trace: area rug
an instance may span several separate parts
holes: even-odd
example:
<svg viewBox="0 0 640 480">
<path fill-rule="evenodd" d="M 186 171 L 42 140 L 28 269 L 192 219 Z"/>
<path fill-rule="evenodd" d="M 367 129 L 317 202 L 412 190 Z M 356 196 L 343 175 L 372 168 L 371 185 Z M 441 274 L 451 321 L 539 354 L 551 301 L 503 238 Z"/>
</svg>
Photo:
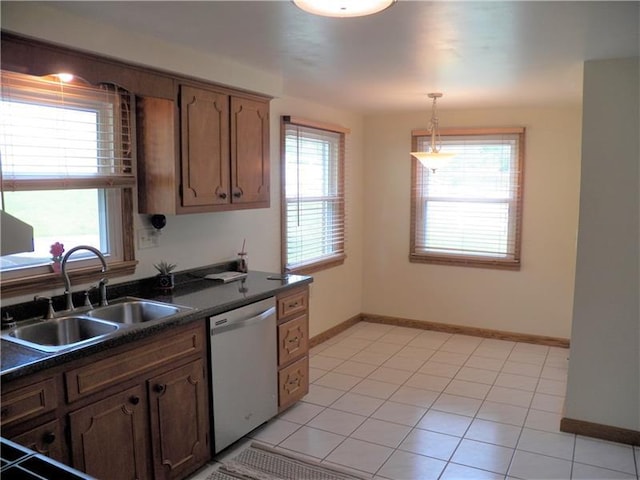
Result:
<svg viewBox="0 0 640 480">
<path fill-rule="evenodd" d="M 236 456 L 229 460 L 224 460 L 218 470 L 209 475 L 206 480 L 364 480 L 364 477 L 360 477 L 334 467 L 330 467 L 318 462 L 297 457 L 274 449 L 258 443 L 253 442 L 250 446 L 242 451 Z"/>
</svg>

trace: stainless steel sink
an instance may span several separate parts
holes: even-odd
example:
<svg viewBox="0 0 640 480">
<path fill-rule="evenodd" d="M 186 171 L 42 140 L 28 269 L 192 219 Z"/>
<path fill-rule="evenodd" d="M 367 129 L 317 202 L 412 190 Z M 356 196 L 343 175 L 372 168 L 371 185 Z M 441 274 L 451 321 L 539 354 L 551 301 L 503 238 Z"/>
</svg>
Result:
<svg viewBox="0 0 640 480">
<path fill-rule="evenodd" d="M 117 324 L 81 315 L 73 315 L 48 320 L 17 327 L 2 335 L 4 339 L 32 348 L 47 352 L 55 352 L 95 340 L 110 334 L 119 329 L 119 325 Z"/>
<path fill-rule="evenodd" d="M 93 309 L 87 312 L 88 316 L 121 324 L 135 324 L 163 319 L 191 309 L 185 307 L 162 303 L 149 300 L 145 300 L 128 297 L 110 305 Z"/>
</svg>

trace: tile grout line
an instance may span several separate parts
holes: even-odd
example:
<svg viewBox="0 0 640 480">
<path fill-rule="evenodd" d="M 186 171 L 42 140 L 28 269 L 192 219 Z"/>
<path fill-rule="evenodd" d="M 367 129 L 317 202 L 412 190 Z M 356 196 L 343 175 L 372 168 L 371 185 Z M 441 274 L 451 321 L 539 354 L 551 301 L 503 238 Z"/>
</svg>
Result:
<svg viewBox="0 0 640 480">
<path fill-rule="evenodd" d="M 453 377 L 445 377 L 450 379 L 449 380 L 444 388 L 439 392 L 433 392 L 439 394 L 436 398 L 425 411 L 425 412 L 417 422 L 412 426 L 401 424 L 396 424 L 404 426 L 411 427 L 409 431 L 402 439 L 398 444 L 398 447 L 391 448 L 392 452 L 382 465 L 378 469 L 374 475 L 376 475 L 384 466 L 394 452 L 399 450 L 399 447 L 406 439 L 409 434 L 418 427 L 417 426 L 427 412 L 430 411 L 441 396 L 446 393 L 445 391 L 448 386 L 456 379 L 456 375 L 459 374 L 460 370 L 466 366 L 466 364 L 478 349 L 482 342 L 479 342 L 476 346 L 470 353 L 464 353 L 466 356 L 465 362 L 461 365 L 454 365 L 457 369 Z M 383 399 L 379 399 L 378 397 L 371 397 L 376 399 L 382 400 L 383 403 L 377 408 L 368 416 L 358 415 L 366 418 L 355 428 L 354 432 L 364 423 L 369 419 L 374 418 L 373 415 L 381 408 L 384 403 L 391 401 L 390 399 L 397 390 L 402 387 L 405 386 L 409 379 L 417 373 L 421 373 L 419 369 L 423 368 L 426 363 L 438 352 L 460 353 L 462 352 L 458 352 L 446 350 L 442 350 L 442 348 L 451 338 L 455 338 L 455 335 L 450 335 L 447 340 L 441 343 L 439 347 L 432 352 L 426 359 L 422 361 L 421 365 L 416 369 L 411 371 L 411 376 L 401 384 L 389 384 L 396 386 L 395 390 L 390 396 Z M 398 355 L 399 351 L 396 351 L 388 358 L 380 364 L 370 366 L 375 366 L 375 370 L 366 376 L 361 378 L 360 382 L 359 382 L 348 390 L 343 392 L 341 396 L 336 399 L 330 404 L 325 406 L 323 404 L 323 410 L 307 421 L 307 425 L 313 418 L 315 418 L 323 412 L 334 404 L 347 393 L 349 392 L 364 380 L 369 378 L 373 373 L 377 371 L 381 368 L 386 368 L 393 369 L 393 367 L 384 367 L 384 365 L 387 362 L 394 356 Z M 480 400 L 484 403 L 489 393 L 493 387 L 497 386 L 496 382 L 500 374 L 504 373 L 504 366 L 513 352 L 517 344 L 522 342 L 514 342 L 514 343 L 510 350 L 508 355 L 503 360 L 501 368 L 496 373 L 496 377 L 490 385 L 489 391 L 484 395 L 482 399 L 479 399 L 475 397 L 467 397 L 464 395 L 454 394 L 464 398 L 468 398 Z M 472 418 L 471 422 L 461 437 L 454 435 L 459 441 L 458 445 L 449 458 L 450 459 L 445 462 L 445 466 L 440 474 L 442 475 L 447 466 L 452 463 L 451 460 L 455 454 L 466 434 L 467 434 L 471 424 L 474 420 L 478 419 L 477 414 L 480 406 L 473 416 L 468 418 Z M 529 402 L 529 406 L 527 410 L 527 416 L 528 416 L 534 397 L 536 393 L 542 377 L 542 371 L 547 360 L 549 359 L 550 349 L 548 349 L 545 355 L 545 359 L 542 364 L 540 373 L 537 378 L 536 385 L 532 393 L 532 397 Z M 361 348 L 347 359 L 339 359 L 343 361 L 331 369 L 326 373 L 332 372 L 341 365 L 348 361 L 359 352 L 363 351 L 379 342 L 386 344 L 390 344 L 379 339 L 385 335 L 386 333 L 379 336 L 376 340 L 372 342 L 366 347 Z M 512 455 L 510 461 L 509 468 L 510 468 L 515 452 L 524 428 L 524 424 L 520 426 L 520 434 L 516 443 L 516 446 L 514 446 Z M 325 459 L 348 438 L 351 438 L 351 434 L 350 434 L 323 458 Z M 411 341 L 418 337 L 421 334 L 419 334 L 410 338 L 407 342 L 402 344 L 403 348 L 410 345 Z M 501 446 L 487 442 L 482 442 L 490 445 L 494 445 Z M 527 390 L 510 387 L 518 390 L 525 391 Z M 441 411 L 444 413 L 454 414 L 453 412 L 449 412 Z M 380 445 L 370 442 L 366 442 L 375 445 Z M 394 345 L 399 346 L 401 344 L 392 344 Z M 396 402 L 404 405 L 406 405 L 401 402 Z M 525 362 L 515 362 L 518 363 L 527 363 Z M 369 395 L 364 394 L 360 395 L 367 396 Z M 388 423 L 397 423 L 392 421 Z M 322 354 L 318 351 L 318 355 Z M 417 347 L 420 348 L 427 348 L 425 347 Z M 471 368 L 478 368 L 476 367 L 468 367 Z M 420 389 L 424 390 L 430 391 L 426 389 Z M 321 378 L 320 376 L 316 381 Z M 471 382 L 474 383 L 480 383 L 478 382 Z M 420 388 L 418 387 L 411 387 L 414 388 Z M 501 422 L 494 422 L 497 423 L 503 423 Z M 443 461 L 438 458 L 437 460 Z M 486 358 L 492 358 L 491 356 Z M 396 370 L 402 370 L 401 368 Z M 339 373 L 338 371 L 333 373 Z M 375 380 L 374 378 L 369 380 Z M 390 383 L 386 382 L 382 381 L 384 383 Z M 351 411 L 346 413 L 352 413 Z M 471 468 L 477 468 L 476 466 Z M 376 352 L 370 352 L 373 353 L 378 353 Z M 505 388 L 510 388 L 508 387 L 502 387 Z M 314 427 L 308 427 L 311 428 L 316 428 Z M 436 458 L 434 457 L 428 457 L 431 458 Z M 440 411 L 436 409 L 435 411 Z M 359 469 L 354 469 L 359 471 Z M 335 345 L 340 342 L 337 342 Z M 345 339 L 349 337 L 347 336 Z M 300 428 L 300 426 L 296 431 Z M 575 442 L 574 447 L 575 449 Z"/>
</svg>

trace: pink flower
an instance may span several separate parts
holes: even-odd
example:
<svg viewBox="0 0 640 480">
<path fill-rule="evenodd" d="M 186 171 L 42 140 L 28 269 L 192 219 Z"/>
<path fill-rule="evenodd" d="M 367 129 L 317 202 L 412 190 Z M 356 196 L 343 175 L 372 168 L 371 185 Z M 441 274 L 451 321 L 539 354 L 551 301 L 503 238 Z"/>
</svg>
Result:
<svg viewBox="0 0 640 480">
<path fill-rule="evenodd" d="M 62 255 L 64 251 L 64 245 L 58 242 L 52 244 L 50 250 L 50 252 L 52 256 L 54 261 L 59 261 L 62 259 Z"/>
</svg>

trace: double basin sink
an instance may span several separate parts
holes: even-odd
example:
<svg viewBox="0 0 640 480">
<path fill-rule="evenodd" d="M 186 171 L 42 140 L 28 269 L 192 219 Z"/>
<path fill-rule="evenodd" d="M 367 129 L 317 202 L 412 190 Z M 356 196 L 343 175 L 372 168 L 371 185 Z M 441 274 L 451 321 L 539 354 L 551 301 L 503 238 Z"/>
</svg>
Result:
<svg viewBox="0 0 640 480">
<path fill-rule="evenodd" d="M 79 313 L 74 312 L 70 314 L 51 319 L 43 320 L 16 327 L 2 334 L 1 338 L 32 348 L 46 352 L 55 352 L 80 345 L 115 334 L 118 330 L 147 322 L 169 318 L 191 309 L 187 307 L 180 306 L 154 301 L 127 297 L 116 301 L 111 305 L 93 308 Z"/>
</svg>

